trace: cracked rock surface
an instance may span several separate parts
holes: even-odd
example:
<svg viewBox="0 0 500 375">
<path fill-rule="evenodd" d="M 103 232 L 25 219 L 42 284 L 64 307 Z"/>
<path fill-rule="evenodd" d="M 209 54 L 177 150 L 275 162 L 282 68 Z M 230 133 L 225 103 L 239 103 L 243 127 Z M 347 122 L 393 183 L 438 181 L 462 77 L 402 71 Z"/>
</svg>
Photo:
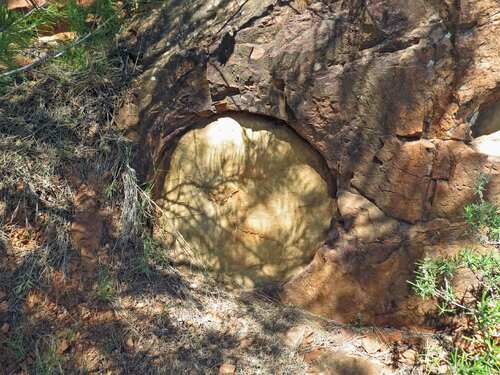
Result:
<svg viewBox="0 0 500 375">
<path fill-rule="evenodd" d="M 361 320 L 368 323 L 398 325 L 423 324 L 424 307 L 411 297 L 407 282 L 412 276 L 414 262 L 427 254 L 447 254 L 464 245 L 463 205 L 474 200 L 474 186 L 481 171 L 492 176 L 486 198 L 499 203 L 500 162 L 491 150 L 499 148 L 498 137 L 489 137 L 481 148 L 470 134 L 486 136 L 500 130 L 493 114 L 500 98 L 500 31 L 500 4 L 494 0 L 482 0 L 454 2 L 445 0 L 295 1 L 229 0 L 185 2 L 172 1 L 132 28 L 121 43 L 132 56 L 142 53 L 148 63 L 127 106 L 133 113 L 121 117 L 130 137 L 142 146 L 137 162 L 146 177 L 153 177 L 154 166 L 168 169 L 169 158 L 176 141 L 194 125 L 204 123 L 210 118 L 237 112 L 266 116 L 287 124 L 322 156 L 335 183 L 333 193 L 341 205 L 331 214 L 338 236 L 310 252 L 315 254 L 309 266 L 284 285 L 282 299 L 321 314 L 344 321 Z M 155 175 L 159 186 L 164 186 L 165 173 Z"/>
</svg>

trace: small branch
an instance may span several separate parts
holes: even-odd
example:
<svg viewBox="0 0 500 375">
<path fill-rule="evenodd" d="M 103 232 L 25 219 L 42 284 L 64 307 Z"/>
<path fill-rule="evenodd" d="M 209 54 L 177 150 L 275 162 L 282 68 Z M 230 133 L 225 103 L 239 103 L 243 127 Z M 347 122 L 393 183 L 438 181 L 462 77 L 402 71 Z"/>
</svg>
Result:
<svg viewBox="0 0 500 375">
<path fill-rule="evenodd" d="M 446 294 L 440 291 L 436 291 L 436 296 L 441 298 L 448 303 L 449 303 L 454 306 L 460 308 L 465 311 L 468 312 L 474 312 L 475 310 L 466 306 L 463 305 L 455 301 L 451 300 L 447 300 L 446 295 Z"/>
<path fill-rule="evenodd" d="M 240 13 L 243 8 L 248 2 L 250 0 L 245 0 L 238 8 L 224 23 L 218 30 L 214 35 L 215 36 L 217 36 L 233 19 Z"/>
<path fill-rule="evenodd" d="M 47 8 L 47 4 L 44 5 L 36 8 L 33 8 L 14 21 L 12 24 L 6 26 L 5 28 L 1 29 L 0 28 L 0 33 L 2 33 L 8 30 L 11 26 L 15 25 L 21 21 L 29 17 L 34 13 L 38 11 L 45 11 Z"/>
<path fill-rule="evenodd" d="M 80 44 L 86 40 L 90 37 L 94 35 L 115 17 L 109 17 L 105 22 L 100 25 L 93 31 L 88 33 L 82 37 L 77 39 L 73 42 L 61 50 L 57 52 L 52 54 L 48 54 L 40 58 L 25 66 L 5 72 L 5 73 L 0 74 L 0 78 L 1 78 L 28 71 L 46 62 L 51 59 L 59 57 L 63 55 L 70 49 Z"/>
</svg>

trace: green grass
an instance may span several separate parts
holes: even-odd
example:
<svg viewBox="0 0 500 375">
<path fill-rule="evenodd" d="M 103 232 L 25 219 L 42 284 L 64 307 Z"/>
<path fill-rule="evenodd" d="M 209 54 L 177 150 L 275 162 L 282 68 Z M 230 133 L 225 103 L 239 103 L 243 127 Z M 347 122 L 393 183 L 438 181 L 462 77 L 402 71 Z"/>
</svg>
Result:
<svg viewBox="0 0 500 375">
<path fill-rule="evenodd" d="M 478 201 L 465 206 L 464 211 L 464 216 L 471 229 L 472 233 L 484 242 L 500 242 L 500 209 L 494 204 L 485 200 L 484 197 L 484 192 L 490 180 L 488 176 L 482 173 L 477 184 L 475 190 Z"/>
<path fill-rule="evenodd" d="M 28 345 L 27 340 L 28 340 L 22 332 L 17 329 L 8 339 L 1 344 L 13 352 L 16 359 L 21 360 L 25 359 L 28 353 Z"/>
<path fill-rule="evenodd" d="M 64 358 L 58 351 L 58 340 L 51 336 L 38 341 L 35 348 L 34 373 L 38 375 L 47 375 L 64 374 L 63 368 L 64 362 Z"/>
<path fill-rule="evenodd" d="M 497 358 L 500 354 L 500 350 L 495 343 L 496 341 L 497 330 L 500 325 L 500 256 L 497 250 L 484 254 L 479 254 L 469 250 L 464 250 L 455 257 L 434 260 L 427 258 L 418 264 L 415 281 L 411 283 L 415 291 L 420 297 L 436 299 L 439 315 L 462 317 L 466 319 L 470 329 L 461 334 L 463 339 L 469 342 L 469 349 L 454 348 L 449 354 L 448 363 L 451 369 L 457 374 L 472 374 L 477 375 L 497 373 L 500 371 L 500 365 Z M 467 270 L 473 273 L 477 281 L 477 285 L 470 288 L 471 298 L 464 300 L 456 294 L 452 286 L 454 276 L 456 276 L 459 270 Z"/>
<path fill-rule="evenodd" d="M 114 280 L 108 270 L 102 268 L 98 274 L 96 292 L 96 298 L 99 302 L 106 303 L 110 303 L 114 299 L 116 292 L 114 284 Z"/>
<path fill-rule="evenodd" d="M 33 55 L 34 50 L 33 42 L 39 35 L 39 30 L 50 31 L 56 24 L 67 24 L 67 30 L 76 33 L 76 39 L 54 49 L 51 53 L 64 52 L 59 60 L 77 70 L 85 69 L 93 60 L 93 52 L 100 53 L 107 50 L 114 37 L 119 32 L 123 20 L 122 3 L 111 0 L 96 0 L 89 6 L 79 6 L 75 0 L 71 0 L 63 3 L 41 7 L 25 14 L 15 11 L 8 11 L 5 5 L 0 6 L 0 63 L 10 69 L 15 69 L 15 55 Z M 13 82 L 4 80 L 4 84 Z"/>
<path fill-rule="evenodd" d="M 168 257 L 168 250 L 166 249 L 154 239 L 150 236 L 145 235 L 143 238 L 142 250 L 136 258 L 135 263 L 134 271 L 139 274 L 147 277 L 151 277 L 156 269 L 160 269 L 169 265 L 170 261 Z"/>
<path fill-rule="evenodd" d="M 38 30 L 42 25 L 49 29 L 54 25 L 60 16 L 56 7 L 52 5 L 45 7 L 39 11 L 30 12 L 26 15 L 22 13 L 8 10 L 6 5 L 1 4 L 0 7 L 0 63 L 10 68 L 14 68 L 14 58 L 18 53 L 22 52 L 29 47 L 33 40 L 38 34 Z"/>
</svg>

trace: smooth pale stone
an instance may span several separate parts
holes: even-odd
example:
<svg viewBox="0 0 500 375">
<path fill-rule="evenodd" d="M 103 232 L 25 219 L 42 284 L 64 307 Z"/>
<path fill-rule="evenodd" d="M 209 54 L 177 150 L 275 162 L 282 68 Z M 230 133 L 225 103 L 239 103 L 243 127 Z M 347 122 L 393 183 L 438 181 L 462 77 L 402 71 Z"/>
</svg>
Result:
<svg viewBox="0 0 500 375">
<path fill-rule="evenodd" d="M 472 143 L 472 148 L 478 152 L 489 156 L 496 157 L 500 157 L 500 130 L 491 134 L 482 136 L 475 139 Z"/>
<path fill-rule="evenodd" d="M 164 183 L 163 195 L 160 200 L 166 212 L 162 221 L 168 231 L 180 233 L 192 250 L 191 256 L 173 244 L 175 254 L 223 274 L 242 286 L 256 285 L 265 281 L 284 279 L 309 262 L 315 251 L 325 239 L 333 212 L 333 203 L 326 180 L 328 173 L 323 159 L 303 140 L 287 127 L 258 116 L 236 114 L 229 117 L 222 117 L 204 127 L 191 130 L 180 139 L 171 157 L 170 168 Z"/>
</svg>

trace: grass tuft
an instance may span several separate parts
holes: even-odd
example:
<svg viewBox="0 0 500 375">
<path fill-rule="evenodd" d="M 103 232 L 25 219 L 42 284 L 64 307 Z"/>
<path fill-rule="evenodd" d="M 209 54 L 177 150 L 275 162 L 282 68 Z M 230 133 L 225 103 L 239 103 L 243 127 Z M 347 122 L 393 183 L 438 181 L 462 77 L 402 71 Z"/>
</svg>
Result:
<svg viewBox="0 0 500 375">
<path fill-rule="evenodd" d="M 484 197 L 484 192 L 490 180 L 489 176 L 481 173 L 477 184 L 475 188 L 475 191 L 479 201 L 464 206 L 464 216 L 471 229 L 472 233 L 485 243 L 500 243 L 500 209 L 494 204 L 485 200 Z"/>
<path fill-rule="evenodd" d="M 114 281 L 111 275 L 107 269 L 101 269 L 98 274 L 97 281 L 96 295 L 96 299 L 100 302 L 105 303 L 110 303 L 114 299 L 115 293 Z"/>
</svg>

